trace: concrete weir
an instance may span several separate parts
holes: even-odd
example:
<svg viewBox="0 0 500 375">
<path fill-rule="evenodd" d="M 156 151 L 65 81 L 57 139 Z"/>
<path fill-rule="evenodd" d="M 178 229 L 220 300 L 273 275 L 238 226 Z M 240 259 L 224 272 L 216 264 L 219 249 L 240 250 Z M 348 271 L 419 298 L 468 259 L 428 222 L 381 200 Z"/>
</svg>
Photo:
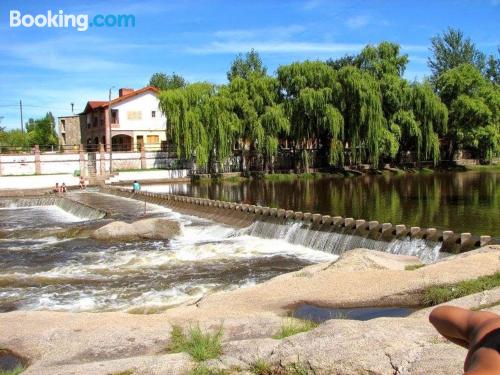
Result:
<svg viewBox="0 0 500 375">
<path fill-rule="evenodd" d="M 425 262 L 435 261 L 441 251 L 456 253 L 493 243 L 490 236 L 475 237 L 469 233 L 456 234 L 451 231 L 441 231 L 434 228 L 407 227 L 403 224 L 382 223 L 357 219 L 288 210 L 193 197 L 143 191 L 134 194 L 128 189 L 116 187 L 104 187 L 102 192 L 165 206 L 181 213 L 210 219 L 233 227 L 240 228 L 248 234 L 266 238 L 277 238 L 316 249 L 337 253 L 357 247 L 361 247 L 401 254 L 416 255 Z"/>
<path fill-rule="evenodd" d="M 17 198 L 0 199 L 0 207 L 7 208 L 37 207 L 44 206 L 56 206 L 69 213 L 82 219 L 93 220 L 104 218 L 107 214 L 106 212 L 79 202 L 60 196 L 52 196 L 48 197 Z"/>
</svg>

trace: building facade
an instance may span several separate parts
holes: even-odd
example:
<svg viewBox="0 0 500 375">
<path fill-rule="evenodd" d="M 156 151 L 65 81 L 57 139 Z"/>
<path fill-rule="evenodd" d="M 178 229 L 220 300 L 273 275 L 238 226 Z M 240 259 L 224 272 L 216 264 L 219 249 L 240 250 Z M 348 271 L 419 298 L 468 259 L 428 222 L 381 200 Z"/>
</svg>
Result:
<svg viewBox="0 0 500 375">
<path fill-rule="evenodd" d="M 82 127 L 85 123 L 85 116 L 81 115 L 71 115 L 69 116 L 62 116 L 58 118 L 59 140 L 59 144 L 63 150 L 73 149 L 77 151 L 82 141 L 81 135 Z"/>
<path fill-rule="evenodd" d="M 151 86 L 136 90 L 123 88 L 119 90 L 119 97 L 110 101 L 89 101 L 82 115 L 85 119 L 82 129 L 81 141 L 89 151 L 97 150 L 99 144 L 106 145 L 107 150 L 111 143 L 113 151 L 139 151 L 143 145 L 146 150 L 161 150 L 166 148 L 166 118 L 159 109 L 158 90 Z M 109 140 L 111 129 L 111 142 Z"/>
</svg>

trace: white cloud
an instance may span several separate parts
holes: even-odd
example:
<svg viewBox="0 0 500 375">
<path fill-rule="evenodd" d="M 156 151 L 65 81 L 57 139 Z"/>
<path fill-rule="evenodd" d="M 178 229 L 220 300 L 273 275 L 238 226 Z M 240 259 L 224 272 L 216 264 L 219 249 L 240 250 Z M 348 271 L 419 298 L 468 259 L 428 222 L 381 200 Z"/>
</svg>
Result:
<svg viewBox="0 0 500 375">
<path fill-rule="evenodd" d="M 282 42 L 278 41 L 274 42 L 254 41 L 231 41 L 225 42 L 215 41 L 204 46 L 196 47 L 187 47 L 184 51 L 194 54 L 221 54 L 247 52 L 253 48 L 261 53 L 353 53 L 359 52 L 367 43 L 322 43 L 304 42 L 286 41 Z M 413 51 L 418 52 L 427 50 L 427 46 L 415 45 L 402 45 L 402 51 Z"/>
<path fill-rule="evenodd" d="M 286 39 L 301 33 L 306 30 L 306 27 L 302 25 L 290 25 L 288 26 L 284 26 L 274 27 L 255 29 L 242 29 L 222 30 L 216 31 L 213 35 L 217 38 L 222 39 L 245 40 L 259 38 Z"/>
<path fill-rule="evenodd" d="M 346 24 L 350 29 L 357 29 L 365 27 L 370 21 L 370 17 L 366 15 L 360 15 L 352 17 L 351 17 L 347 19 Z"/>
<path fill-rule="evenodd" d="M 132 67 L 131 65 L 113 57 L 109 52 L 117 46 L 111 41 L 94 37 L 78 38 L 80 37 L 60 37 L 62 38 L 49 39 L 37 42 L 28 43 L 4 44 L 0 45 L 0 51 L 9 55 L 12 59 L 9 63 L 24 66 L 29 66 L 63 72 L 79 72 L 106 71 L 114 71 L 122 69 L 128 69 Z M 103 59 L 101 52 L 106 52 L 107 57 Z"/>
</svg>

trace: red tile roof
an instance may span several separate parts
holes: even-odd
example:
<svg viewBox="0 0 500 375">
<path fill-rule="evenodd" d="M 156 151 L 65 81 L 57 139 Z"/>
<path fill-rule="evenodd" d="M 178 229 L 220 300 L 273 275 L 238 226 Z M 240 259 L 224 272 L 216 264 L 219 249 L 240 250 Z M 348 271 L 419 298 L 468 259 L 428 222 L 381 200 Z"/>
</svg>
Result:
<svg viewBox="0 0 500 375">
<path fill-rule="evenodd" d="M 158 88 L 151 86 L 146 86 L 146 87 L 136 90 L 130 93 L 114 99 L 110 101 L 112 105 L 121 102 L 130 98 L 148 91 L 159 92 Z M 109 104 L 109 101 L 88 101 L 83 114 L 87 113 L 94 110 L 101 108 L 107 108 Z"/>
</svg>

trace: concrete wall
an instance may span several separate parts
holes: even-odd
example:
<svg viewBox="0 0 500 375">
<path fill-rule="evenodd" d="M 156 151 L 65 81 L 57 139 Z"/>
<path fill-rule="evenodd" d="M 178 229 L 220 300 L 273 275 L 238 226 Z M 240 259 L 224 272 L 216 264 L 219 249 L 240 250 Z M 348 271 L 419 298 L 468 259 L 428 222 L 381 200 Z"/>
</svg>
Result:
<svg viewBox="0 0 500 375">
<path fill-rule="evenodd" d="M 82 150 L 76 153 L 70 152 L 59 153 L 51 152 L 40 152 L 36 149 L 33 153 L 27 154 L 13 154 L 9 155 L 3 154 L 0 155 L 0 176 L 40 175 L 53 174 L 74 174 L 77 170 L 84 176 L 88 176 L 92 165 L 92 157 L 95 157 L 95 169 L 96 175 L 103 175 L 109 171 L 109 154 L 103 150 L 91 153 L 85 152 Z M 186 169 L 186 166 L 177 159 L 168 158 L 167 153 L 163 152 L 113 152 L 112 156 L 113 160 L 113 171 L 117 171 L 121 169 L 134 169 L 143 170 L 159 168 L 173 170 Z"/>
</svg>

